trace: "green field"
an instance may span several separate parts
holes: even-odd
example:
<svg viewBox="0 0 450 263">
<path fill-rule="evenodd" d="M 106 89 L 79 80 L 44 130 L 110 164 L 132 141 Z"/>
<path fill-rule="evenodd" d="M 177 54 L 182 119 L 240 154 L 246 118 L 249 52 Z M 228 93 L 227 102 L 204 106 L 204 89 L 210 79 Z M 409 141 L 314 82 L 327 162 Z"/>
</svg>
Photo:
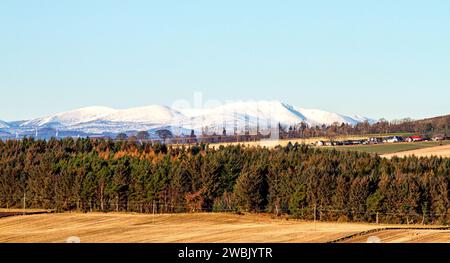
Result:
<svg viewBox="0 0 450 263">
<path fill-rule="evenodd" d="M 404 143 L 391 143 L 372 145 L 362 145 L 348 146 L 344 146 L 325 147 L 323 148 L 334 149 L 341 151 L 353 151 L 371 153 L 378 154 L 380 155 L 393 153 L 407 151 L 420 149 L 437 146 L 450 144 L 450 141 L 444 141 L 440 142 L 426 142 Z"/>
</svg>

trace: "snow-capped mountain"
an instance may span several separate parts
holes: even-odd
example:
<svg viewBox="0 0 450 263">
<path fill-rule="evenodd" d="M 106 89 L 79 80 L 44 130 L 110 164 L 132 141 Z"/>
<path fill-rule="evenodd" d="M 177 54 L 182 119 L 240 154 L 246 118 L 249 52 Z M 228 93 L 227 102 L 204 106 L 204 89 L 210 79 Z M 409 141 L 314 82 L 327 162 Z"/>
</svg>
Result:
<svg viewBox="0 0 450 263">
<path fill-rule="evenodd" d="M 340 124 L 344 123 L 354 125 L 366 121 L 371 123 L 376 122 L 371 119 L 357 116 L 353 117 L 343 115 L 324 111 L 300 108 L 295 107 L 288 104 L 277 101 L 258 101 L 254 102 L 239 102 L 227 104 L 209 109 L 180 109 L 179 111 L 184 115 L 191 118 L 196 125 L 210 126 L 217 123 L 220 126 L 233 124 L 236 118 L 239 126 L 248 121 L 250 127 L 263 126 L 269 123 L 277 125 L 279 123 L 285 126 L 297 125 L 303 122 L 310 126 L 323 125 L 321 124 L 330 125 L 336 123 Z"/>
<path fill-rule="evenodd" d="M 143 123 L 151 123 L 158 124 L 169 123 L 185 117 L 182 114 L 173 109 L 166 106 L 153 105 L 151 106 L 143 107 L 120 110 L 106 116 L 102 119 L 111 122 L 120 122 Z"/>
<path fill-rule="evenodd" d="M 174 108 L 156 105 L 119 110 L 105 107 L 88 107 L 69 111 L 27 121 L 19 122 L 13 126 L 0 121 L 0 128 L 8 130 L 10 134 L 42 137 L 63 136 L 111 136 L 123 132 L 131 134 L 143 130 L 153 132 L 159 129 L 172 129 L 175 134 L 187 134 L 193 129 L 197 134 L 201 131 L 221 133 L 224 128 L 229 131 L 237 128 L 239 133 L 247 129 L 254 130 L 258 126 L 261 130 L 280 125 L 289 126 L 305 123 L 310 126 L 323 125 L 330 125 L 334 123 L 344 123 L 352 125 L 365 121 L 374 122 L 370 119 L 358 116 L 352 117 L 325 111 L 299 108 L 277 101 L 253 101 L 251 102 L 234 102 L 210 108 L 197 109 L 189 108 Z"/>
<path fill-rule="evenodd" d="M 19 127 L 29 127 L 33 128 L 40 127 L 65 127 L 73 125 L 80 123 L 92 121 L 106 117 L 118 111 L 116 110 L 105 107 L 86 107 L 82 108 L 49 116 L 28 121 L 22 123 Z"/>
<path fill-rule="evenodd" d="M 273 118 L 282 123 L 287 124 L 291 124 L 298 123 L 305 120 L 305 117 L 293 107 L 289 105 L 276 101 L 258 101 L 254 102 L 239 102 L 231 103 L 209 109 L 203 109 L 196 112 L 191 109 L 180 110 L 185 116 L 192 117 L 208 117 L 207 120 L 222 121 L 224 117 L 227 118 L 234 118 L 235 113 L 243 117 L 247 116 L 254 119 L 260 118 L 261 120 Z"/>
<path fill-rule="evenodd" d="M 298 110 L 304 115 L 306 119 L 308 124 L 313 126 L 318 125 L 332 125 L 333 123 L 337 123 L 341 124 L 344 123 L 352 125 L 356 125 L 357 123 L 366 122 L 364 121 L 373 122 L 375 121 L 368 118 L 357 116 L 351 117 L 335 113 L 312 109 L 307 109 L 299 108 Z"/>
<path fill-rule="evenodd" d="M 10 127 L 6 122 L 0 120 L 0 129 L 6 129 Z"/>
</svg>

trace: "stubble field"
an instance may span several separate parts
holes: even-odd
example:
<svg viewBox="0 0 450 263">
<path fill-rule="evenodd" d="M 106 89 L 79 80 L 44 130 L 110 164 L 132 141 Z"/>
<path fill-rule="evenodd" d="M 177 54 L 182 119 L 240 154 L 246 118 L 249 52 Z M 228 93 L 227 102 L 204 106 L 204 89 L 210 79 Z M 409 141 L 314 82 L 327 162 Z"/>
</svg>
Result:
<svg viewBox="0 0 450 263">
<path fill-rule="evenodd" d="M 420 157 L 427 157 L 436 156 L 446 158 L 450 158 L 450 145 L 441 145 L 443 146 L 429 147 L 425 148 L 399 152 L 388 154 L 382 155 L 382 157 L 389 158 L 391 158 L 395 156 L 400 157 L 400 158 L 415 155 L 413 156 Z"/>
<path fill-rule="evenodd" d="M 345 237 L 372 230 L 400 226 L 350 223 L 317 223 L 273 218 L 269 215 L 258 215 L 254 214 L 242 215 L 216 213 L 151 215 L 111 213 L 64 213 L 60 214 L 45 214 L 7 217 L 0 219 L 0 242 L 20 242 L 62 243 L 72 236 L 80 237 L 82 243 L 208 243 L 212 242 L 229 243 L 262 243 L 269 242 L 292 243 L 327 243 Z M 396 230 L 380 232 L 381 237 L 387 242 L 412 242 L 416 241 L 433 242 L 450 242 L 450 231 L 432 230 Z M 368 237 L 362 235 L 344 242 L 366 242 Z M 392 232 L 395 238 L 390 237 Z"/>
</svg>

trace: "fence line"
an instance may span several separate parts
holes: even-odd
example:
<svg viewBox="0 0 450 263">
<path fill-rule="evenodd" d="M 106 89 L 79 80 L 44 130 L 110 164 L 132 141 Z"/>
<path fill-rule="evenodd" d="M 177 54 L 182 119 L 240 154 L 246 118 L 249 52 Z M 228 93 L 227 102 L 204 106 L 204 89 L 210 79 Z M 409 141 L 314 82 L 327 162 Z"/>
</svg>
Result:
<svg viewBox="0 0 450 263">
<path fill-rule="evenodd" d="M 92 202 L 68 200 L 54 200 L 46 199 L 26 198 L 26 208 L 50 209 L 58 212 L 71 211 L 96 212 L 131 212 L 147 214 L 193 213 L 215 212 L 220 213 L 236 213 L 245 212 L 245 209 L 235 205 L 214 205 L 211 207 L 203 207 L 195 203 L 191 204 L 183 202 L 178 203 L 159 201 L 148 201 L 118 200 L 110 199 L 102 202 L 98 200 Z M 414 223 L 414 219 L 421 220 L 422 225 L 431 218 L 432 219 L 441 217 L 448 218 L 450 213 L 441 213 L 427 212 L 423 213 L 411 212 L 393 212 L 353 210 L 351 209 L 337 209 L 332 207 L 314 206 L 299 207 L 302 215 L 299 218 L 311 219 L 316 217 L 318 221 L 329 221 L 330 218 L 336 220 L 343 216 L 347 216 L 354 218 L 359 216 L 359 220 L 366 221 L 385 221 L 389 222 L 394 220 L 387 218 L 392 217 L 404 219 L 408 222 Z M 289 214 L 289 210 L 285 208 L 273 208 L 268 207 L 252 212 L 279 214 Z M 35 207 L 31 204 L 36 203 L 41 203 L 47 201 L 50 203 L 46 206 Z M 16 206 L 7 208 L 25 208 L 18 205 Z"/>
</svg>

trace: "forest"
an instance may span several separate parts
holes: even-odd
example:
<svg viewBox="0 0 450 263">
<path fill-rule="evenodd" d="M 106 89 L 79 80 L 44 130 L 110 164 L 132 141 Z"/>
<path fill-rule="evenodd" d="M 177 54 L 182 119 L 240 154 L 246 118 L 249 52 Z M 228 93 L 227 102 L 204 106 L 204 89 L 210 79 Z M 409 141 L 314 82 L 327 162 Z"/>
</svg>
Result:
<svg viewBox="0 0 450 263">
<path fill-rule="evenodd" d="M 0 208 L 34 208 L 51 209 L 55 211 L 165 213 L 227 212 L 234 213 L 257 212 L 308 220 L 316 219 L 325 221 L 424 224 L 444 224 L 450 221 L 449 185 L 450 175 L 450 159 L 434 157 L 430 158 L 418 158 L 414 157 L 385 159 L 375 155 L 353 152 L 341 152 L 296 144 L 272 149 L 240 146 L 232 146 L 213 148 L 204 144 L 179 147 L 159 144 L 101 139 L 52 139 L 47 141 L 27 138 L 21 140 L 0 141 Z"/>
</svg>

